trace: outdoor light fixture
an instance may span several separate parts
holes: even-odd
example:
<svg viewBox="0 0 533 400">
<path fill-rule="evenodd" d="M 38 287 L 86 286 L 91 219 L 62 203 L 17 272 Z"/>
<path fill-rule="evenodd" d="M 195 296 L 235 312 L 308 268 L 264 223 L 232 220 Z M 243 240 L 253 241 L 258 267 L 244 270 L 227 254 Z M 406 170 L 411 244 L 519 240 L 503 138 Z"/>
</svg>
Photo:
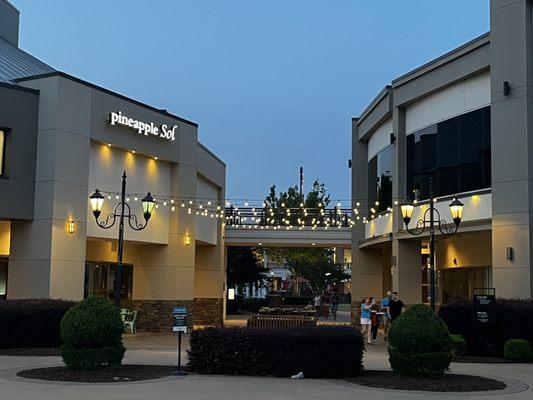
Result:
<svg viewBox="0 0 533 400">
<path fill-rule="evenodd" d="M 191 244 L 191 235 L 188 233 L 186 233 L 185 238 L 185 244 L 186 246 L 190 246 Z"/>
<path fill-rule="evenodd" d="M 68 232 L 69 234 L 73 234 L 75 231 L 75 224 L 73 220 L 71 218 L 68 222 Z"/>
<path fill-rule="evenodd" d="M 114 291 L 114 300 L 116 308 L 120 309 L 121 305 L 120 296 L 122 289 L 122 264 L 124 241 L 124 219 L 126 219 L 131 229 L 138 231 L 145 229 L 152 214 L 155 205 L 155 201 L 149 192 L 142 200 L 142 206 L 143 214 L 145 221 L 143 225 L 139 223 L 136 215 L 132 213 L 131 208 L 126 199 L 126 172 L 124 171 L 122 178 L 121 196 L 115 196 L 120 200 L 115 206 L 112 212 L 107 215 L 105 221 L 100 221 L 99 218 L 101 214 L 104 197 L 97 188 L 89 198 L 92 211 L 98 226 L 104 229 L 111 229 L 119 219 L 119 228 L 116 275 Z"/>
<path fill-rule="evenodd" d="M 228 300 L 234 300 L 235 298 L 235 289 L 233 288 L 229 288 L 228 291 Z"/>
<path fill-rule="evenodd" d="M 436 303 L 435 261 L 435 225 L 443 236 L 450 236 L 456 233 L 459 227 L 461 221 L 463 209 L 463 204 L 455 198 L 449 205 L 451 215 L 455 226 L 453 227 L 448 227 L 446 221 L 442 219 L 439 212 L 435 207 L 435 200 L 433 196 L 433 179 L 431 178 L 429 182 L 429 207 L 425 210 L 421 219 L 417 221 L 416 226 L 412 229 L 408 226 L 411 220 L 414 208 L 413 203 L 405 203 L 400 206 L 403 219 L 407 232 L 413 235 L 421 235 L 428 227 L 430 236 L 429 251 L 430 257 L 428 266 L 430 274 L 430 296 L 431 308 L 435 311 Z"/>
<path fill-rule="evenodd" d="M 146 221 L 148 221 L 152 215 L 155 204 L 155 202 L 153 198 L 150 193 L 149 191 L 148 194 L 142 199 L 142 203 L 143 215 Z"/>
<path fill-rule="evenodd" d="M 99 216 L 100 216 L 104 200 L 104 196 L 100 193 L 98 189 L 96 189 L 94 193 L 90 197 L 90 202 L 93 214 L 97 220 Z"/>
</svg>

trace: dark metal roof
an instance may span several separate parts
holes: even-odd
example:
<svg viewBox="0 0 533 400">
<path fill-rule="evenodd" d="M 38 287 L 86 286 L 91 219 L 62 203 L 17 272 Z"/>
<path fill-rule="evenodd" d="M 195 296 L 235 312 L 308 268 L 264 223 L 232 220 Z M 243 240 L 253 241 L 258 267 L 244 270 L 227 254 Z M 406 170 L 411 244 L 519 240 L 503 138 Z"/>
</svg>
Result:
<svg viewBox="0 0 533 400">
<path fill-rule="evenodd" d="M 15 83 L 15 79 L 20 78 L 54 72 L 54 69 L 41 61 L 8 42 L 4 39 L 0 37 L 0 82 L 4 82 Z"/>
</svg>

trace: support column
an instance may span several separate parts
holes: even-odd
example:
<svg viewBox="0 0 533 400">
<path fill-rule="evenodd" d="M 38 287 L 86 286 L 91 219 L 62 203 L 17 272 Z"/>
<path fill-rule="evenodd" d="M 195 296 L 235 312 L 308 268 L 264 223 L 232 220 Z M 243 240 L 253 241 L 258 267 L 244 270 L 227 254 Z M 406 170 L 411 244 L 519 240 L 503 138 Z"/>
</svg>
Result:
<svg viewBox="0 0 533 400">
<path fill-rule="evenodd" d="M 392 277 L 392 283 L 393 291 L 397 291 L 400 297 L 405 304 L 416 304 L 421 302 L 422 283 L 421 266 L 421 245 L 420 240 L 402 240 L 394 239 L 392 248 L 393 254 Z"/>
<path fill-rule="evenodd" d="M 27 81 L 24 85 L 40 90 L 36 177 L 35 188 L 34 220 L 29 222 L 13 221 L 11 229 L 10 266 L 8 281 L 10 298 L 57 298 L 78 300 L 83 298 L 86 242 L 86 222 L 88 198 L 88 177 L 90 138 L 90 89 L 67 79 L 59 77 L 52 77 L 35 81 Z M 75 221 L 75 233 L 68 233 L 68 220 Z"/>
<path fill-rule="evenodd" d="M 382 252 L 378 250 L 359 249 L 359 242 L 365 239 L 365 224 L 362 223 L 362 217 L 368 215 L 368 154 L 367 143 L 359 140 L 359 136 L 357 124 L 357 119 L 352 119 L 352 209 L 357 208 L 361 217 L 352 230 L 352 284 L 351 288 L 352 306 L 352 319 L 354 316 L 354 310 L 364 296 L 378 296 L 382 291 Z"/>
<path fill-rule="evenodd" d="M 491 111 L 492 199 L 492 241 L 493 283 L 498 297 L 531 298 L 533 294 L 533 233 L 533 134 L 533 27 L 532 2 L 527 0 L 491 0 Z M 506 256 L 506 250 L 509 246 L 514 250 L 514 258 L 509 261 Z M 504 82 L 509 82 L 510 93 L 504 93 Z"/>
</svg>

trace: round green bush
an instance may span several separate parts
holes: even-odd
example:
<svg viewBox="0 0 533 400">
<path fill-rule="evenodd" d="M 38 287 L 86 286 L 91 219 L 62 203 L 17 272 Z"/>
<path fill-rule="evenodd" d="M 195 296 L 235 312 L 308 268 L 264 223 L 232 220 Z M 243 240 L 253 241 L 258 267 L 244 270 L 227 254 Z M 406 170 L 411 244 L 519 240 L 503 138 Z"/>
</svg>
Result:
<svg viewBox="0 0 533 400">
<path fill-rule="evenodd" d="M 450 335 L 445 323 L 428 307 L 422 304 L 412 306 L 397 318 L 391 326 L 389 333 L 389 361 L 394 372 L 405 376 L 426 377 L 441 377 L 448 368 L 452 358 L 452 351 Z"/>
<path fill-rule="evenodd" d="M 467 350 L 467 346 L 465 338 L 462 335 L 452 334 L 450 336 L 452 348 L 452 352 L 454 357 L 460 356 L 466 354 Z"/>
<path fill-rule="evenodd" d="M 511 339 L 507 340 L 504 346 L 504 357 L 509 360 L 516 361 L 527 362 L 533 360 L 533 352 L 532 348 L 530 344 L 527 340 L 521 339 Z"/>
<path fill-rule="evenodd" d="M 76 370 L 95 370 L 110 366 L 120 365 L 125 352 L 122 341 L 123 323 L 119 313 L 108 300 L 98 297 L 89 297 L 70 309 L 64 316 L 61 322 L 61 339 L 63 343 L 60 353 L 67 367 Z"/>
</svg>

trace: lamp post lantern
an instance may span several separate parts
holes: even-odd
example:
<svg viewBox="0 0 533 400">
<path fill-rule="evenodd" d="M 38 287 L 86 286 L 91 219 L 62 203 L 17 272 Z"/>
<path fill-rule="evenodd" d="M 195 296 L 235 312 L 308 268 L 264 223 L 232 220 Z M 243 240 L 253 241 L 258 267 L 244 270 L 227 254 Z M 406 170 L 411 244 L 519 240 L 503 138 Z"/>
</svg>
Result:
<svg viewBox="0 0 533 400">
<path fill-rule="evenodd" d="M 418 220 L 414 228 L 409 228 L 409 224 L 411 220 L 414 209 L 414 205 L 409 202 L 401 205 L 401 210 L 403 219 L 407 232 L 413 235 L 419 235 L 429 229 L 430 250 L 429 271 L 430 297 L 431 309 L 436 310 L 436 293 L 435 270 L 435 225 L 437 225 L 438 229 L 442 235 L 450 236 L 456 233 L 462 218 L 463 204 L 455 198 L 449 205 L 450 210 L 454 225 L 453 227 L 449 227 L 446 221 L 442 219 L 438 210 L 434 207 L 433 186 L 433 179 L 430 179 L 429 186 L 429 206 L 425 211 L 422 218 Z"/>
<path fill-rule="evenodd" d="M 126 218 L 130 227 L 134 230 L 139 231 L 145 229 L 152 214 L 155 205 L 155 201 L 149 192 L 142 200 L 142 207 L 144 220 L 144 224 L 139 223 L 136 215 L 132 213 L 130 206 L 126 201 L 126 172 L 124 171 L 122 177 L 121 199 L 115 206 L 112 212 L 107 215 L 105 221 L 100 221 L 99 218 L 101 214 L 103 204 L 105 199 L 98 189 L 89 197 L 92 211 L 98 226 L 104 229 L 108 229 L 114 226 L 118 218 L 119 224 L 118 249 L 117 262 L 114 291 L 114 301 L 116 309 L 120 309 L 121 305 L 122 273 L 122 266 L 124 234 L 124 219 Z"/>
</svg>

